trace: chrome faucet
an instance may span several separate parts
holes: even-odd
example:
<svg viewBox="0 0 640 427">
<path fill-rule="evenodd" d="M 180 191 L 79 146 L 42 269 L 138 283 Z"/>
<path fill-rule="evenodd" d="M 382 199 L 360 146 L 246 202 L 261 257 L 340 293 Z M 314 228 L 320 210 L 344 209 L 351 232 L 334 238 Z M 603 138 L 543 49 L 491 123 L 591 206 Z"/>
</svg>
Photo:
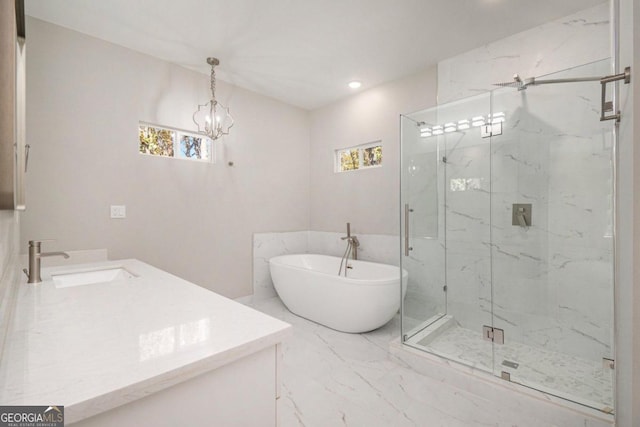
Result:
<svg viewBox="0 0 640 427">
<path fill-rule="evenodd" d="M 348 221 L 347 226 L 347 236 L 341 238 L 341 240 L 347 240 L 347 242 L 351 245 L 353 258 L 355 260 L 357 260 L 357 248 L 358 248 L 360 244 L 357 237 L 355 236 L 351 236 L 350 224 Z"/>
<path fill-rule="evenodd" d="M 41 275 L 41 257 L 58 256 L 63 256 L 66 260 L 70 256 L 65 252 L 51 252 L 41 253 L 41 243 L 45 241 L 51 241 L 49 240 L 29 240 L 29 270 L 25 269 L 23 270 L 28 279 L 28 283 L 38 283 L 42 282 Z"/>
</svg>

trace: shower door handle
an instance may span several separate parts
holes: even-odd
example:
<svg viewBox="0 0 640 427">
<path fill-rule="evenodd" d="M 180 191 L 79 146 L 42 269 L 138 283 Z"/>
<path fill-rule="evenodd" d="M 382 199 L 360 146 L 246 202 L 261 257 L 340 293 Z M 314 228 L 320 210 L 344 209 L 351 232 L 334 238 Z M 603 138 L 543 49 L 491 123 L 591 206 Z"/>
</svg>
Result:
<svg viewBox="0 0 640 427">
<path fill-rule="evenodd" d="M 28 171 L 29 155 L 30 150 L 30 146 L 29 144 L 25 144 L 25 160 L 24 171 L 25 173 Z"/>
<path fill-rule="evenodd" d="M 409 256 L 409 252 L 414 249 L 413 248 L 409 246 L 409 216 L 410 212 L 414 212 L 412 211 L 414 210 L 409 208 L 409 204 L 405 204 L 404 217 L 404 254 L 405 256 Z"/>
</svg>

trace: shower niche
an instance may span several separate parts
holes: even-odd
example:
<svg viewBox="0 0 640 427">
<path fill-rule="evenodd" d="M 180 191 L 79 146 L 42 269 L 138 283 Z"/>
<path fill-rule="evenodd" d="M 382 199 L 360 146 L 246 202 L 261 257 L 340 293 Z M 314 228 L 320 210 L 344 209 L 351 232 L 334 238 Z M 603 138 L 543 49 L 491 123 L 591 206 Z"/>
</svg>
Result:
<svg viewBox="0 0 640 427">
<path fill-rule="evenodd" d="M 504 87 L 462 100 L 401 116 L 401 143 L 402 267 L 410 273 L 407 293 L 402 302 L 402 343 L 543 392 L 609 413 L 613 412 L 614 344 L 613 324 L 614 270 L 614 121 L 600 121 L 601 85 L 593 80 L 522 88 Z M 610 73 L 611 60 L 605 60 L 554 73 L 550 79 L 571 79 L 584 76 L 605 76 Z"/>
</svg>

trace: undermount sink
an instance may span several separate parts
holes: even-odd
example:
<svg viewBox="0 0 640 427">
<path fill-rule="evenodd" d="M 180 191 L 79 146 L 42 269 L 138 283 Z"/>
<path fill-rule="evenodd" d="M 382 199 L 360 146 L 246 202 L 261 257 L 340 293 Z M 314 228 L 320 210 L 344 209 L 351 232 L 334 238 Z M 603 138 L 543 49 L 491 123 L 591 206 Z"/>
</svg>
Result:
<svg viewBox="0 0 640 427">
<path fill-rule="evenodd" d="M 100 283 L 105 283 L 138 277 L 121 266 L 115 268 L 87 271 L 83 271 L 52 275 L 53 282 L 56 288 L 61 288 L 79 286 Z"/>
</svg>

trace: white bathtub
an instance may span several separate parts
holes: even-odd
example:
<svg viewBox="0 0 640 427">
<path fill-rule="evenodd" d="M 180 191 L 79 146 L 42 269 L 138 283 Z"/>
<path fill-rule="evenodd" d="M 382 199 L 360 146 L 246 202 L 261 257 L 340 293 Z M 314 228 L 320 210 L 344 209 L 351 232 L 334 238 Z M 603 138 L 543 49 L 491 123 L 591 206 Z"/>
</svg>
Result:
<svg viewBox="0 0 640 427">
<path fill-rule="evenodd" d="M 342 258 L 330 256 L 310 254 L 276 256 L 270 259 L 270 269 L 275 288 L 279 296 L 288 309 L 295 314 L 339 331 L 353 333 L 367 332 L 379 328 L 393 318 L 400 306 L 400 274 L 399 267 L 369 262 L 349 260 L 348 265 L 353 268 L 347 269 L 347 277 L 337 275 Z M 403 297 L 406 290 L 407 272 L 403 269 L 402 280 Z"/>
</svg>

